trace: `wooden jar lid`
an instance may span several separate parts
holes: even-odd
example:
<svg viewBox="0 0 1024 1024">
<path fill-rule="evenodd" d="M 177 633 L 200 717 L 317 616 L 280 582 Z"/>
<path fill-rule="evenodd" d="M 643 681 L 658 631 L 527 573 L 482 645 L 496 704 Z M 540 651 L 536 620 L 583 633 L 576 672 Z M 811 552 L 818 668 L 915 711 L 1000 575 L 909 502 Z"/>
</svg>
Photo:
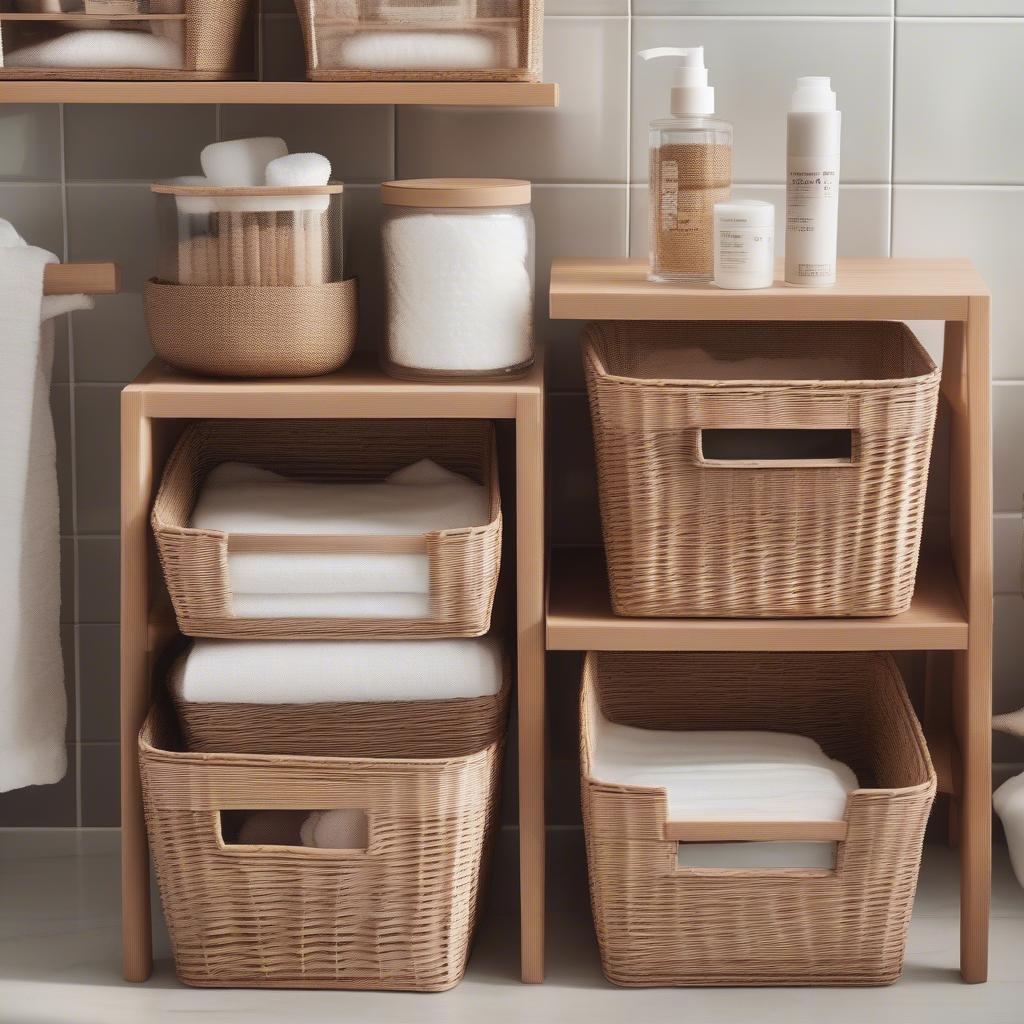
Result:
<svg viewBox="0 0 1024 1024">
<path fill-rule="evenodd" d="M 385 205 L 428 208 L 476 208 L 527 205 L 531 202 L 531 185 L 529 181 L 514 179 L 458 178 L 433 178 L 401 180 L 386 182 L 381 185 L 381 199 Z"/>
</svg>

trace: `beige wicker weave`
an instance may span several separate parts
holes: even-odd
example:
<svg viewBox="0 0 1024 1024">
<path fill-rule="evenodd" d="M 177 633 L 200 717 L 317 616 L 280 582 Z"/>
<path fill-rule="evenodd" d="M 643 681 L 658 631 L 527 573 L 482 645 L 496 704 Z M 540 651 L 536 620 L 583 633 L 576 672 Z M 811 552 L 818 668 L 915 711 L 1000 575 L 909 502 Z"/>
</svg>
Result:
<svg viewBox="0 0 1024 1024">
<path fill-rule="evenodd" d="M 586 658 L 581 706 L 582 793 L 593 911 L 605 975 L 619 985 L 870 985 L 891 983 L 900 976 L 924 833 L 936 783 L 926 744 L 891 655 L 870 653 L 788 654 L 591 653 Z M 708 822 L 667 822 L 665 790 L 602 783 L 591 776 L 591 725 L 598 707 L 611 722 L 655 729 L 784 730 L 814 738 L 830 756 L 851 765 L 863 787 L 850 795 L 844 822 L 831 824 L 846 833 L 837 846 L 836 869 L 717 869 L 676 867 L 677 842 L 680 838 L 821 840 L 821 822 L 774 829 L 769 825 L 707 829 Z"/>
<path fill-rule="evenodd" d="M 308 79 L 319 81 L 484 81 L 535 82 L 541 79 L 544 0 L 461 0 L 449 16 L 441 10 L 443 5 L 436 0 L 404 0 L 397 4 L 374 0 L 295 0 L 306 49 Z M 331 66 L 332 62 L 325 59 L 325 49 L 334 42 L 368 31 L 436 32 L 457 31 L 492 37 L 497 51 L 507 50 L 501 67 L 468 69 L 420 68 L 367 69 Z"/>
<path fill-rule="evenodd" d="M 152 525 L 165 578 L 181 631 L 190 636 L 260 639 L 402 638 L 482 635 L 488 631 L 500 564 L 502 521 L 493 427 L 487 420 L 221 420 L 197 422 L 186 429 L 168 461 L 152 512 Z M 486 485 L 490 494 L 490 521 L 483 526 L 432 532 L 422 537 L 291 537 L 244 538 L 189 527 L 189 520 L 203 480 L 210 469 L 226 461 L 240 461 L 308 481 L 375 482 L 423 457 Z M 425 551 L 430 561 L 431 615 L 423 619 L 336 619 L 314 618 L 248 619 L 233 617 L 227 558 L 229 548 L 243 544 L 246 550 L 323 552 L 328 551 L 374 552 Z"/>
<path fill-rule="evenodd" d="M 144 305 L 148 329 L 156 354 L 167 363 L 185 371 L 209 376 L 253 378 L 316 376 L 335 371 L 348 362 L 356 342 L 358 322 L 357 286 L 355 279 L 340 282 L 300 287 L 206 286 L 148 281 L 144 289 Z"/>
<path fill-rule="evenodd" d="M 940 373 L 907 327 L 899 323 L 718 323 L 654 324 L 614 323 L 589 324 L 584 333 L 584 360 L 595 437 L 603 527 L 613 607 L 618 615 L 772 617 L 893 615 L 908 609 L 913 594 Z M 703 456 L 703 430 L 744 431 L 747 440 L 767 427 L 812 440 L 811 429 L 845 434 L 852 450 L 846 459 L 727 461 Z"/>
<path fill-rule="evenodd" d="M 187 748 L 194 751 L 251 754 L 300 754 L 321 757 L 429 758 L 465 756 L 485 748 L 502 728 L 507 714 L 510 685 L 509 666 L 505 665 L 505 682 L 498 695 L 436 700 L 298 704 L 252 704 L 185 701 L 171 695 Z"/>
<path fill-rule="evenodd" d="M 54 25 L 40 17 L 38 24 L 32 20 L 6 21 L 0 12 L 0 79 L 43 80 L 109 80 L 132 81 L 165 80 L 225 80 L 252 76 L 254 63 L 254 35 L 252 29 L 253 0 L 185 0 L 180 21 L 184 31 L 182 69 L 51 67 L 3 67 L 2 47 L 11 47 L 11 29 L 24 32 L 26 25 L 50 34 Z M 135 27 L 141 30 L 152 24 L 167 25 L 168 21 L 154 22 L 142 15 L 137 20 L 115 23 L 118 28 Z M 58 24 L 80 29 L 90 24 L 80 17 Z M 111 23 L 96 15 L 92 26 L 109 28 Z M 21 35 L 23 46 L 27 37 Z"/>
<path fill-rule="evenodd" d="M 487 748 L 465 757 L 434 760 L 384 760 L 185 753 L 176 748 L 160 715 L 154 711 L 140 734 L 140 762 L 148 835 L 180 981 L 196 986 L 368 989 L 439 991 L 455 986 L 463 974 L 478 913 L 496 816 L 503 741 L 497 730 Z M 219 811 L 265 809 L 304 810 L 346 808 L 366 810 L 370 841 L 366 851 L 336 851 L 277 846 L 234 846 L 224 844 Z"/>
</svg>

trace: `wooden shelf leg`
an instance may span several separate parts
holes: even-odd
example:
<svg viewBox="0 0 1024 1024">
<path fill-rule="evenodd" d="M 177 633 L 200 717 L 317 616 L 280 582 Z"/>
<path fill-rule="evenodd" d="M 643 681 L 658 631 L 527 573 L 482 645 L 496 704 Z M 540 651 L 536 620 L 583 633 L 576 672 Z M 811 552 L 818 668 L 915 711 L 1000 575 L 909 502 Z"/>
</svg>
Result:
<svg viewBox="0 0 1024 1024">
<path fill-rule="evenodd" d="M 961 931 L 961 973 L 965 981 L 976 983 L 987 980 L 991 869 L 991 720 L 992 698 L 992 503 L 990 401 L 989 302 L 987 297 L 970 298 L 967 323 L 951 322 L 946 325 L 944 364 L 944 387 L 952 409 L 951 436 L 951 549 L 969 620 L 968 650 L 954 653 L 954 725 L 961 753 L 962 775 L 960 791 Z"/>
<path fill-rule="evenodd" d="M 545 907 L 545 820 L 544 807 L 545 763 L 544 592 L 543 399 L 538 396 L 519 396 L 516 421 L 517 619 L 521 929 L 521 978 L 526 983 L 541 983 L 544 977 Z"/>
<path fill-rule="evenodd" d="M 122 395 L 121 450 L 122 487 L 121 508 L 121 814 L 122 836 L 122 947 L 124 979 L 136 982 L 146 981 L 152 971 L 152 941 L 148 850 L 137 756 L 137 738 L 149 701 L 148 647 L 148 525 L 152 475 L 152 446 L 151 421 L 143 415 L 141 395 L 126 393 Z"/>
</svg>

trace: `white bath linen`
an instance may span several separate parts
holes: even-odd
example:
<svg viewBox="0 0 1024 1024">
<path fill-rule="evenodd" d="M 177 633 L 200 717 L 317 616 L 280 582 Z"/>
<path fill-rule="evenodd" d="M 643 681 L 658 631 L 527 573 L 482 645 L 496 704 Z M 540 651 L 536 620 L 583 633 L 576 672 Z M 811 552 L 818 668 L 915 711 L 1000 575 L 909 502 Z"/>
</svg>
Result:
<svg viewBox="0 0 1024 1024">
<path fill-rule="evenodd" d="M 427 554 L 324 554 L 229 552 L 228 567 L 231 590 L 236 595 L 289 594 L 298 586 L 304 595 L 390 594 L 414 594 L 425 595 L 429 593 L 429 560 Z"/>
<path fill-rule="evenodd" d="M 495 637 L 398 641 L 245 641 L 197 640 L 172 666 L 168 683 L 178 698 L 190 702 L 285 704 L 376 701 L 433 700 L 497 695 L 502 685 L 502 650 Z"/>
<path fill-rule="evenodd" d="M 6 67 L 39 67 L 72 68 L 87 67 L 116 68 L 181 69 L 183 65 L 183 48 L 180 42 L 159 35 L 138 31 L 88 29 L 68 32 L 46 41 L 17 48 L 4 54 L 3 62 Z"/>
<path fill-rule="evenodd" d="M 666 789 L 669 821 L 769 821 L 788 822 L 841 820 L 845 813 L 848 794 L 858 787 L 856 777 L 846 765 L 828 758 L 811 738 L 789 734 L 757 731 L 667 731 L 640 729 L 612 723 L 598 715 L 595 730 L 591 775 L 602 782 Z"/>
<path fill-rule="evenodd" d="M 301 825 L 300 834 L 302 845 L 312 848 L 346 850 L 353 849 L 364 850 L 368 845 L 368 820 L 365 811 L 354 809 L 336 809 L 312 812 Z"/>
<path fill-rule="evenodd" d="M 320 66 L 325 67 L 341 67 L 382 70 L 393 69 L 467 69 L 504 67 L 495 38 L 475 32 L 453 32 L 401 31 L 369 32 L 363 31 L 335 41 L 321 34 L 319 49 Z"/>
<path fill-rule="evenodd" d="M 42 297 L 43 268 L 57 257 L 38 248 L 26 246 L 8 222 L 0 221 L 0 340 L 3 356 L 0 383 L 0 558 L 0 792 L 60 781 L 66 770 L 65 728 L 67 712 L 59 628 L 60 608 L 59 523 L 55 438 L 49 400 L 53 355 L 53 316 L 92 305 L 85 296 Z"/>
<path fill-rule="evenodd" d="M 1024 772 L 1009 779 L 998 787 L 993 794 L 993 806 L 1003 824 L 1013 870 L 1020 885 L 1024 886 Z"/>
<path fill-rule="evenodd" d="M 233 593 L 230 607 L 234 617 L 257 619 L 280 618 L 332 618 L 385 620 L 390 619 L 427 619 L 430 614 L 430 594 L 378 593 L 308 594 L 245 594 Z"/>
</svg>

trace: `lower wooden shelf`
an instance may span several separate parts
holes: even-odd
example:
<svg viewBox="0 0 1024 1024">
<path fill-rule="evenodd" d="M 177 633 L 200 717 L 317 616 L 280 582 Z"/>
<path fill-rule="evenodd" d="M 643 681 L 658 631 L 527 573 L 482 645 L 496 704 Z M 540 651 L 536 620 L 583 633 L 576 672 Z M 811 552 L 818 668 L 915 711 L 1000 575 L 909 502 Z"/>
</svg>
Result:
<svg viewBox="0 0 1024 1024">
<path fill-rule="evenodd" d="M 900 615 L 884 618 L 806 619 L 689 619 L 616 617 L 612 612 L 603 553 L 600 549 L 560 549 L 553 553 L 550 574 L 547 622 L 547 646 L 548 650 L 694 651 L 965 650 L 968 642 L 968 624 L 963 602 L 948 559 L 938 556 L 922 556 L 912 608 Z"/>
</svg>

